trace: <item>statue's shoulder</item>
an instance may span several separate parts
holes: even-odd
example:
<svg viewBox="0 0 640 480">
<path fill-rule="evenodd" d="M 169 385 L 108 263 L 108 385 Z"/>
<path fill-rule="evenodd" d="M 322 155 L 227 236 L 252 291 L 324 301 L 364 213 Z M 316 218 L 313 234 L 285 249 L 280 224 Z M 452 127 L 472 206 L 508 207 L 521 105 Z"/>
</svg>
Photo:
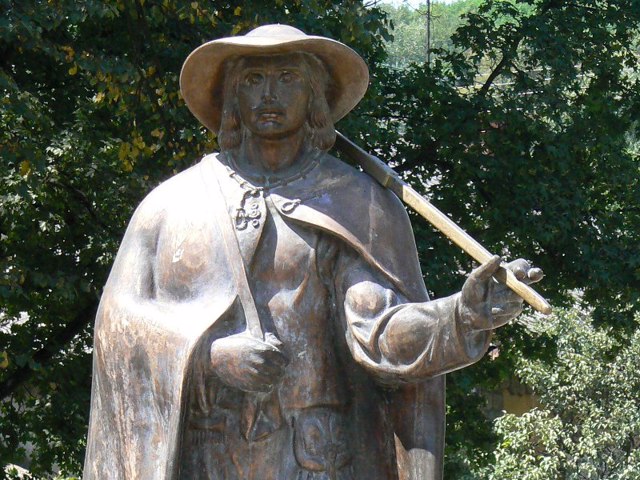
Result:
<svg viewBox="0 0 640 480">
<path fill-rule="evenodd" d="M 357 169 L 345 162 L 328 153 L 324 153 L 321 158 L 319 164 L 319 172 L 323 175 L 330 176 L 336 178 L 343 178 L 350 181 L 367 184 L 371 182 L 376 183 L 370 176 Z"/>
<path fill-rule="evenodd" d="M 355 205 L 367 205 L 366 198 L 370 202 L 380 203 L 379 208 L 383 211 L 393 214 L 404 214 L 405 210 L 403 204 L 394 193 L 380 185 L 376 180 L 366 173 L 327 153 L 322 157 L 317 170 L 318 174 L 321 179 L 318 184 L 330 186 L 341 197 L 352 197 Z"/>
<path fill-rule="evenodd" d="M 166 204 L 173 205 L 183 202 L 188 202 L 193 201 L 194 197 L 201 195 L 204 187 L 203 176 L 207 174 L 207 170 L 202 169 L 201 164 L 206 161 L 211 162 L 219 162 L 218 157 L 218 153 L 213 153 L 205 156 L 196 164 L 180 172 L 161 183 L 150 192 L 142 203 L 148 203 L 152 206 L 162 206 Z"/>
<path fill-rule="evenodd" d="M 200 165 L 204 161 L 218 161 L 215 153 L 206 156 L 198 163 L 180 172 L 161 183 L 148 193 L 136 210 L 134 217 L 143 221 L 164 219 L 173 214 L 181 215 L 185 212 L 191 210 L 194 204 L 202 203 L 205 192 L 205 188 L 203 180 L 203 170 Z"/>
<path fill-rule="evenodd" d="M 334 235 L 350 246 L 375 268 L 379 270 L 409 298 L 415 301 L 424 301 L 428 298 L 420 270 L 415 241 L 407 213 L 403 205 L 393 192 L 383 187 L 367 174 L 330 155 L 324 154 L 317 166 L 309 175 L 281 189 L 282 197 L 275 205 L 284 216 L 307 225 L 315 226 L 324 231 Z"/>
</svg>

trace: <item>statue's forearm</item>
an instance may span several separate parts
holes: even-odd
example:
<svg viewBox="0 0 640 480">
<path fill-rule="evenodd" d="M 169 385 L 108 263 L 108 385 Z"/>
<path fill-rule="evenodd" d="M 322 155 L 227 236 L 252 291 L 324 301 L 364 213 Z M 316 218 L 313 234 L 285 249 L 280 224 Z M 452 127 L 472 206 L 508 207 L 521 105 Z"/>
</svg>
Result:
<svg viewBox="0 0 640 480">
<path fill-rule="evenodd" d="M 451 296 L 430 301 L 412 303 L 393 285 L 380 276 L 358 257 L 350 255 L 341 267 L 338 287 L 344 291 L 344 313 L 348 330 L 347 339 L 354 359 L 385 382 L 410 381 L 438 375 L 464 367 L 480 359 L 487 349 L 491 334 L 490 330 L 480 331 L 471 327 L 469 315 L 461 315 L 461 297 L 459 293 Z"/>
<path fill-rule="evenodd" d="M 459 315 L 460 294 L 451 296 L 423 303 L 406 304 L 399 307 L 388 321 L 378 341 L 380 351 L 388 363 L 395 365 L 413 365 L 416 377 L 433 376 L 461 368 L 478 360 L 487 349 L 490 332 L 473 331 Z"/>
</svg>

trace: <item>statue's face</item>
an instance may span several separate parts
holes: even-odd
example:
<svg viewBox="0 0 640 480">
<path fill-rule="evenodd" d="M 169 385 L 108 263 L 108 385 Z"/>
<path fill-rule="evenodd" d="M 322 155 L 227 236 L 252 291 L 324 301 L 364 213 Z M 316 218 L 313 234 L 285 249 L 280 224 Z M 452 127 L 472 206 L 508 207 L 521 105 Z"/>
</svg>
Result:
<svg viewBox="0 0 640 480">
<path fill-rule="evenodd" d="M 244 67 L 239 74 L 238 97 L 239 112 L 242 123 L 256 136 L 267 139 L 282 139 L 294 134 L 304 127 L 309 109 L 309 100 L 312 94 L 303 60 L 300 55 L 276 55 L 247 58 L 244 62 Z"/>
</svg>

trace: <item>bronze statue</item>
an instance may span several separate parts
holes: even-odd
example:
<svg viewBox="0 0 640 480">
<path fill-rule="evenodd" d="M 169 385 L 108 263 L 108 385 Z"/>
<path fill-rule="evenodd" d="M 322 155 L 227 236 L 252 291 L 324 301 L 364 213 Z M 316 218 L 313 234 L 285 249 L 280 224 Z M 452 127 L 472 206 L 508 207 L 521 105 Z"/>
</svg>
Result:
<svg viewBox="0 0 640 480">
<path fill-rule="evenodd" d="M 444 374 L 479 360 L 485 352 L 493 329 L 503 325 L 522 311 L 522 299 L 492 279 L 501 262 L 496 256 L 471 273 L 460 293 L 430 301 L 424 285 L 408 216 L 396 197 L 369 177 L 326 153 L 335 142 L 334 124 L 359 102 L 369 82 L 366 64 L 352 49 L 329 38 L 309 36 L 290 26 L 272 25 L 258 28 L 244 36 L 219 39 L 200 46 L 185 60 L 180 83 L 188 107 L 207 128 L 217 133 L 221 150 L 154 189 L 136 210 L 124 238 L 103 295 L 96 321 L 92 407 L 84 479 L 285 480 L 376 480 L 441 478 L 444 434 Z M 531 283 L 541 278 L 541 272 L 520 260 L 508 264 L 519 278 Z"/>
</svg>

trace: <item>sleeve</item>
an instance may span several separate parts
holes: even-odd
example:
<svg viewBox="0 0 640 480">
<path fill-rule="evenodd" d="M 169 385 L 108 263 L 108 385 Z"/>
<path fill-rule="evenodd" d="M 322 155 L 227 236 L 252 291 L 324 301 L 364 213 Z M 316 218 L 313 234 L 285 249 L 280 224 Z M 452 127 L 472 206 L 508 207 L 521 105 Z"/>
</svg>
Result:
<svg viewBox="0 0 640 480">
<path fill-rule="evenodd" d="M 464 367 L 479 360 L 486 351 L 491 335 L 490 331 L 473 331 L 460 314 L 460 294 L 420 303 L 412 303 L 379 272 L 348 247 L 342 246 L 335 265 L 334 276 L 337 305 L 340 310 L 347 342 L 354 360 L 385 383 L 411 382 L 439 375 Z"/>
</svg>

